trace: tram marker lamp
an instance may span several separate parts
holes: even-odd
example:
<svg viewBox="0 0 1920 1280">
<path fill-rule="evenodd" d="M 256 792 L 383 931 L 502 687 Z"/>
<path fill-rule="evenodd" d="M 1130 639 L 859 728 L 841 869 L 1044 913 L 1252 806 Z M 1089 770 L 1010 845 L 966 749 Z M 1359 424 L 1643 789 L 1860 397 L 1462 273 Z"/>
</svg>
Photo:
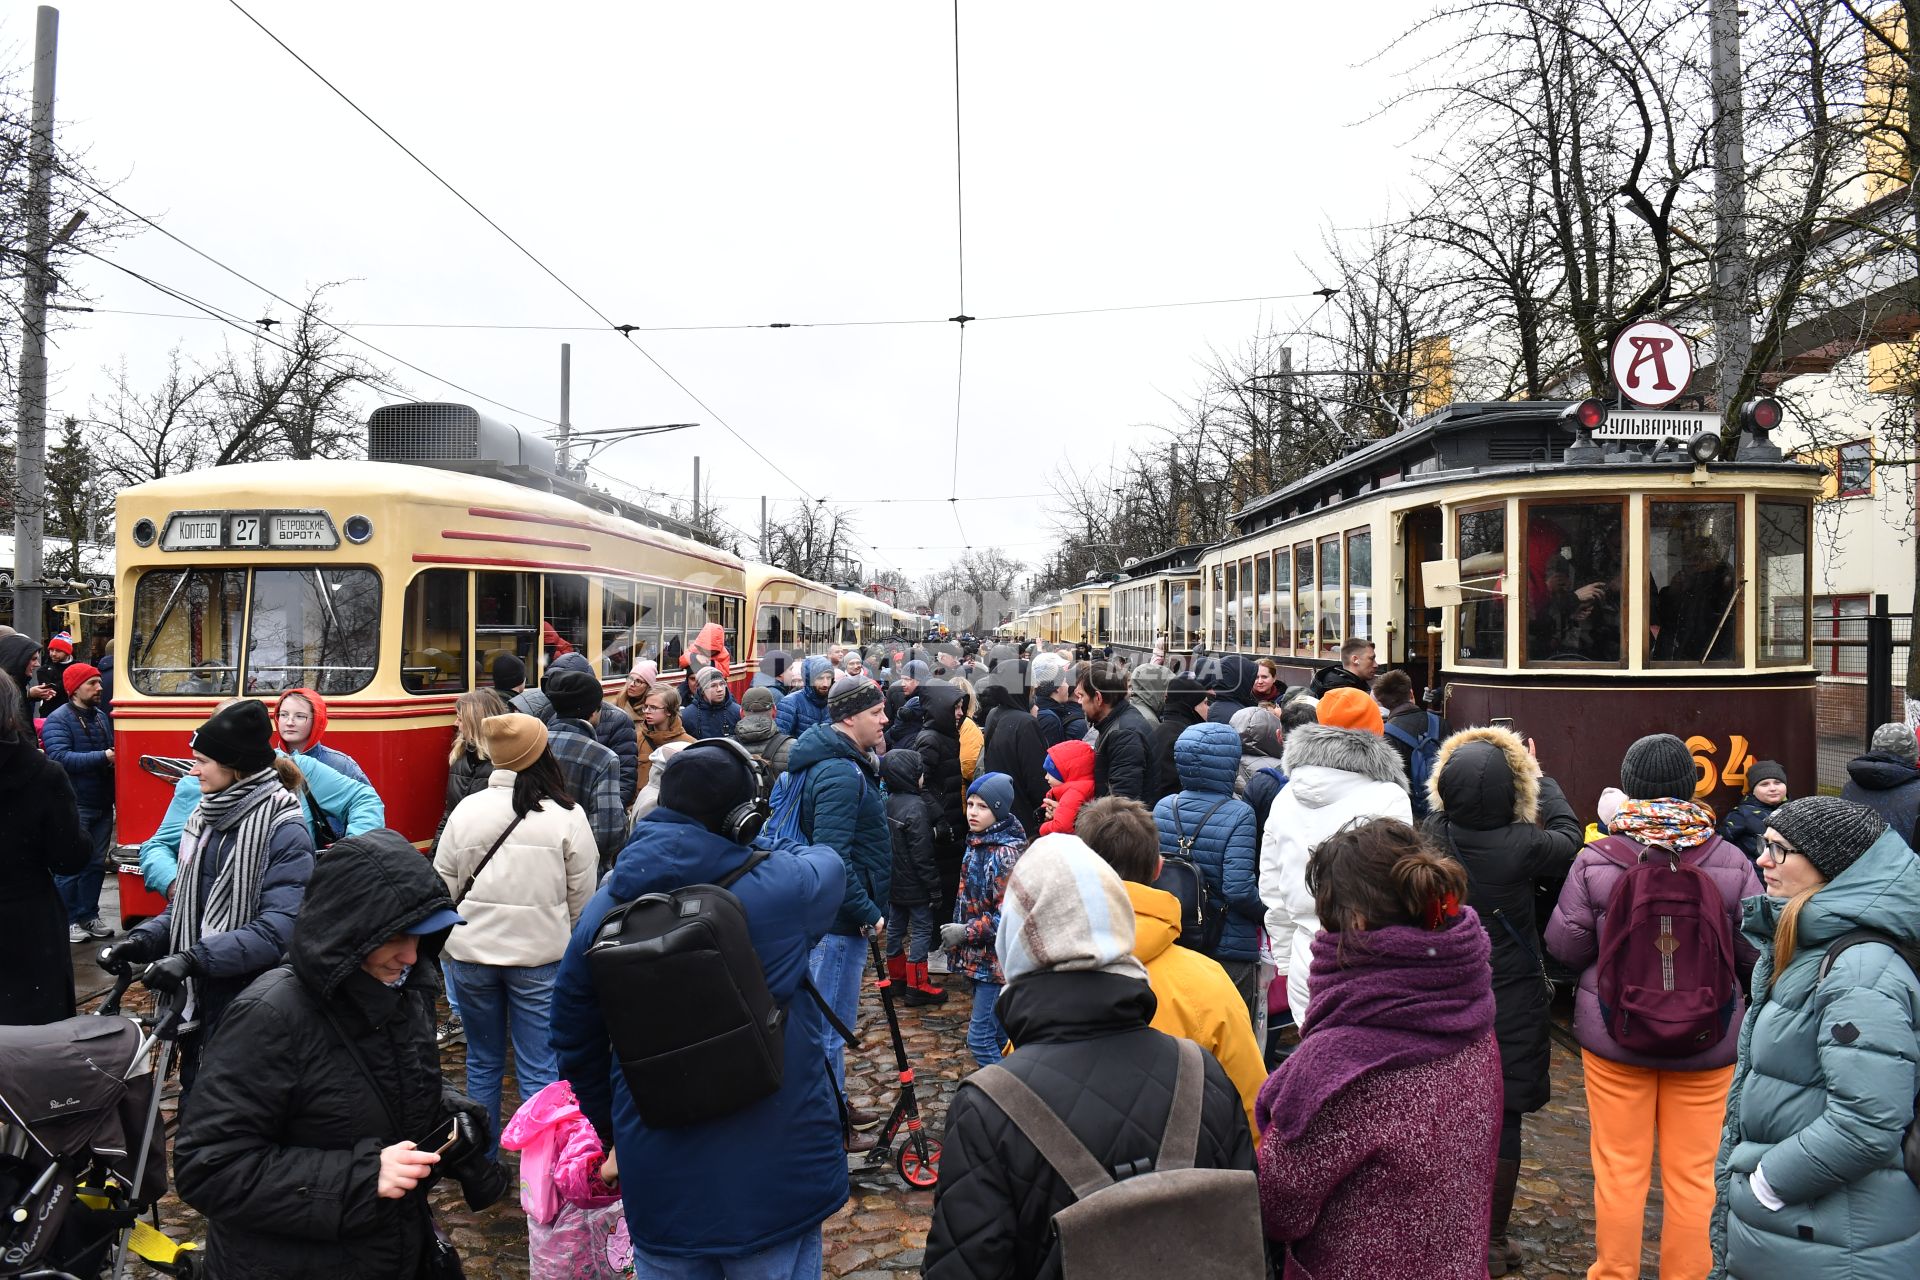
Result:
<svg viewBox="0 0 1920 1280">
<path fill-rule="evenodd" d="M 1739 456 L 1742 461 L 1781 461 L 1784 457 L 1782 451 L 1770 441 L 1771 432 L 1782 424 L 1784 412 L 1779 400 L 1770 397 L 1761 397 L 1745 401 L 1739 410 L 1742 430 Z"/>
<path fill-rule="evenodd" d="M 1560 414 L 1561 423 L 1575 432 L 1575 440 L 1565 451 L 1565 461 L 1578 464 L 1601 462 L 1605 451 L 1594 441 L 1592 433 L 1604 425 L 1607 413 L 1604 403 L 1598 399 L 1590 398 L 1568 405 Z"/>
</svg>

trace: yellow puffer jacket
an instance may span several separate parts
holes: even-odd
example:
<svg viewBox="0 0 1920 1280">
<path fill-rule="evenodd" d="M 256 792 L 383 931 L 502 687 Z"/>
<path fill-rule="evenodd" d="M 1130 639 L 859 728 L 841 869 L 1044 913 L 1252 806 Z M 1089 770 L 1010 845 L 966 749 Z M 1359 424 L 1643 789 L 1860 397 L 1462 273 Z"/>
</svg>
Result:
<svg viewBox="0 0 1920 1280">
<path fill-rule="evenodd" d="M 1130 881 L 1125 883 L 1136 917 L 1135 955 L 1145 966 L 1158 1005 L 1150 1026 L 1166 1034 L 1194 1040 L 1217 1059 L 1241 1097 L 1252 1130 L 1255 1098 L 1267 1077 L 1260 1048 L 1254 1036 L 1248 1008 L 1231 979 L 1215 960 L 1175 943 L 1180 933 L 1180 904 L 1172 894 Z"/>
<path fill-rule="evenodd" d="M 963 785 L 970 785 L 976 775 L 978 763 L 984 744 L 984 735 L 980 726 L 970 718 L 961 721 L 959 728 L 960 757 Z"/>
</svg>

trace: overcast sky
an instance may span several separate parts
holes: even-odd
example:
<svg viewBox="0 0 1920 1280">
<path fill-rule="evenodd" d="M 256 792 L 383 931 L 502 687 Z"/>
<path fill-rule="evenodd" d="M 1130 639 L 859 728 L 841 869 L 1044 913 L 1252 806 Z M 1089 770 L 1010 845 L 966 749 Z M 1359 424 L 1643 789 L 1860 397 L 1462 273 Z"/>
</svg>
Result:
<svg viewBox="0 0 1920 1280">
<path fill-rule="evenodd" d="M 880 560 L 917 576 L 960 553 L 952 489 L 958 313 L 953 13 L 946 3 L 566 4 L 248 0 L 249 10 L 616 322 L 652 327 L 924 319 L 935 324 L 639 333 L 640 343 L 712 409 L 704 411 L 615 334 L 401 328 L 357 330 L 394 355 L 514 408 L 477 407 L 537 431 L 558 414 L 558 343 L 573 341 L 573 419 L 580 428 L 698 420 L 701 429 L 612 449 L 598 465 L 627 482 L 685 496 L 698 452 L 733 522 L 754 529 L 760 493 L 783 505 L 805 493 L 858 507 L 858 534 Z M 1315 299 L 989 322 L 1016 313 L 1311 293 L 1323 227 L 1375 221 L 1404 187 L 1411 121 L 1358 124 L 1392 93 L 1405 58 L 1367 59 L 1427 4 L 1188 3 L 961 3 L 960 40 L 967 314 L 958 496 L 965 538 L 1033 562 L 1045 555 L 1047 478 L 1066 456 L 1099 468 L 1168 417 L 1165 398 L 1193 391 L 1208 346 L 1233 347 L 1266 323 L 1290 328 Z M 337 279 L 335 319 L 378 324 L 598 325 L 592 315 L 222 0 L 74 0 L 62 7 L 58 111 L 63 138 L 131 206 L 287 298 Z M 122 357 L 139 384 L 155 382 L 171 345 L 198 354 L 244 338 L 212 322 L 106 314 L 185 309 L 108 267 L 81 275 L 100 309 L 54 349 L 54 411 L 82 415 Z M 274 305 L 259 292 L 151 232 L 114 247 L 116 260 L 216 305 L 251 317 Z M 19 67 L 30 64 L 34 6 L 10 2 L 4 32 Z M 470 397 L 395 367 L 417 399 Z M 721 425 L 720 417 L 775 462 L 781 477 Z"/>
</svg>

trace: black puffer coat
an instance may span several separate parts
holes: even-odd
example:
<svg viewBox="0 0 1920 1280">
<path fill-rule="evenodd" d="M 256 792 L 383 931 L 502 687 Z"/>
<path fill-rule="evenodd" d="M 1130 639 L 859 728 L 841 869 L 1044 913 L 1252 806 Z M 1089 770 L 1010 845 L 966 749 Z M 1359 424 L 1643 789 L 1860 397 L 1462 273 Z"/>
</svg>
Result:
<svg viewBox="0 0 1920 1280">
<path fill-rule="evenodd" d="M 1163 706 L 1158 724 L 1153 729 L 1150 742 L 1150 758 L 1153 764 L 1152 783 L 1144 802 L 1151 808 L 1163 798 L 1181 790 L 1175 754 L 1175 748 L 1179 735 L 1187 729 L 1204 721 L 1196 706 L 1178 694 L 1168 697 Z"/>
<path fill-rule="evenodd" d="M 929 681 L 921 686 L 919 694 L 925 726 L 910 745 L 922 757 L 928 793 L 938 802 L 941 815 L 956 836 L 966 831 L 964 812 L 965 793 L 960 762 L 960 748 L 956 715 L 964 696 L 959 686 L 939 681 Z"/>
<path fill-rule="evenodd" d="M 880 772 L 886 793 L 886 805 L 893 850 L 889 897 L 891 905 L 910 907 L 924 906 L 937 901 L 940 893 L 939 873 L 934 854 L 934 829 L 939 817 L 934 800 L 922 792 L 919 781 L 924 765 L 917 751 L 898 747 L 881 758 Z"/>
<path fill-rule="evenodd" d="M 1039 724 L 1022 702 L 1007 701 L 1003 695 L 1002 704 L 989 712 L 985 729 L 985 742 L 976 774 L 990 772 L 1004 773 L 1014 782 L 1014 796 L 1011 811 L 1029 833 L 1038 831 L 1040 805 L 1050 785 L 1046 772 L 1047 749 L 1043 741 Z"/>
<path fill-rule="evenodd" d="M 1841 798 L 1873 808 L 1911 848 L 1920 834 L 1920 769 L 1902 759 L 1879 753 L 1870 753 L 1850 760 L 1847 767 L 1850 780 L 1842 789 Z"/>
<path fill-rule="evenodd" d="M 1521 1113 L 1539 1110 L 1550 1098 L 1549 1008 L 1540 965 L 1545 952 L 1535 923 L 1535 885 L 1538 880 L 1564 878 L 1583 842 L 1583 829 L 1556 783 L 1543 775 L 1517 735 L 1501 728 L 1476 728 L 1454 735 L 1441 747 L 1429 783 L 1428 832 L 1464 864 L 1468 877 L 1468 899 L 1490 936 L 1497 1037 L 1502 1059 L 1506 1110 Z"/>
<path fill-rule="evenodd" d="M 1100 723 L 1095 758 L 1095 797 L 1121 796 L 1145 802 L 1155 788 L 1155 764 L 1151 754 L 1152 729 L 1127 699 L 1120 699 Z"/>
<path fill-rule="evenodd" d="M 485 789 L 493 771 L 492 763 L 469 747 L 450 765 L 448 778 L 445 788 L 443 814 L 436 829 L 435 838 L 436 846 L 440 835 L 453 811 L 462 800 Z"/>
<path fill-rule="evenodd" d="M 1148 1027 L 1157 1002 L 1146 982 L 1099 972 L 1036 973 L 1006 986 L 996 1010 L 1016 1049 L 1002 1064 L 1060 1115 L 1103 1167 L 1156 1156 L 1177 1072 L 1177 1041 Z M 1061 1262 L 1049 1220 L 1072 1201 L 1071 1191 L 998 1107 L 976 1088 L 962 1084 L 949 1110 L 923 1274 L 931 1280 L 972 1280 L 976 1277 L 1057 1278 Z M 1218 1061 L 1207 1055 L 1198 1168 L 1254 1169 L 1254 1149 L 1244 1106 Z"/>
<path fill-rule="evenodd" d="M 0 1024 L 19 1026 L 45 1024 L 75 1015 L 74 977 L 67 934 L 68 917 L 53 876 L 78 874 L 90 861 L 92 844 L 79 825 L 75 794 L 64 769 L 50 761 L 28 739 L 0 744 Z"/>
<path fill-rule="evenodd" d="M 1351 688 L 1364 692 L 1371 692 L 1368 682 L 1336 663 L 1317 670 L 1308 685 L 1310 694 L 1317 699 L 1336 689 Z"/>
<path fill-rule="evenodd" d="M 420 938 L 420 958 L 399 989 L 387 987 L 360 968 L 368 953 L 408 926 L 453 905 L 429 861 L 396 832 L 384 829 L 339 841 L 316 866 L 291 943 L 289 963 L 263 974 L 230 1006 L 207 1048 L 175 1142 L 175 1176 L 180 1196 L 208 1219 L 204 1274 L 214 1280 L 391 1280 L 414 1277 L 429 1231 L 425 1184 L 397 1200 L 377 1197 L 380 1150 L 403 1139 L 436 1148 L 454 1110 L 472 1106 L 443 1088 L 434 1029 L 435 972 L 430 960 L 444 943 L 445 931 Z M 327 1011 L 353 1041 L 379 1085 L 372 1088 L 326 1017 Z"/>
</svg>

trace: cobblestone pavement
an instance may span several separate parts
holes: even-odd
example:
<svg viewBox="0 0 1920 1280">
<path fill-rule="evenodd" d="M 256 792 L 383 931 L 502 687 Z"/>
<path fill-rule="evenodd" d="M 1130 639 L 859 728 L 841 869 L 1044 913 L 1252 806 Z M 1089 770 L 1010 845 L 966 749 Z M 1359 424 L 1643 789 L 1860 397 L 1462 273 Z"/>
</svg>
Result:
<svg viewBox="0 0 1920 1280">
<path fill-rule="evenodd" d="M 1511 1230 L 1523 1255 L 1525 1280 L 1577 1280 L 1591 1261 L 1593 1219 L 1586 1115 L 1579 1056 L 1563 1035 L 1556 1035 L 1553 1056 L 1553 1102 L 1527 1120 L 1523 1169 Z M 825 1225 L 827 1275 L 875 1280 L 919 1271 L 931 1215 L 932 1191 L 909 1188 L 891 1162 L 871 1166 L 862 1158 L 849 1160 L 853 1175 L 850 1202 Z M 963 1044 L 969 1003 L 964 978 L 944 979 L 952 994 L 946 1006 L 899 1010 L 906 1047 L 917 1076 L 918 1097 L 931 1134 L 939 1136 L 953 1091 L 974 1066 Z M 435 1190 L 434 1203 L 473 1280 L 525 1280 L 529 1272 L 523 1216 L 514 1197 L 484 1212 L 468 1211 L 451 1185 Z M 895 1064 L 877 994 L 869 981 L 849 1071 L 849 1099 L 857 1106 L 883 1113 L 891 1108 L 897 1087 Z M 196 1215 L 170 1195 L 162 1204 L 162 1223 L 176 1240 L 200 1239 L 203 1227 Z M 443 1059 L 450 1080 L 464 1080 L 464 1046 L 454 1046 Z M 1648 1242 L 1658 1238 L 1658 1185 L 1650 1200 Z M 503 1108 L 508 1115 L 519 1100 L 509 1077 Z M 1644 1270 L 1653 1275 L 1656 1261 L 1649 1247 Z M 90 989 L 84 970 L 80 982 L 83 993 Z"/>
</svg>

